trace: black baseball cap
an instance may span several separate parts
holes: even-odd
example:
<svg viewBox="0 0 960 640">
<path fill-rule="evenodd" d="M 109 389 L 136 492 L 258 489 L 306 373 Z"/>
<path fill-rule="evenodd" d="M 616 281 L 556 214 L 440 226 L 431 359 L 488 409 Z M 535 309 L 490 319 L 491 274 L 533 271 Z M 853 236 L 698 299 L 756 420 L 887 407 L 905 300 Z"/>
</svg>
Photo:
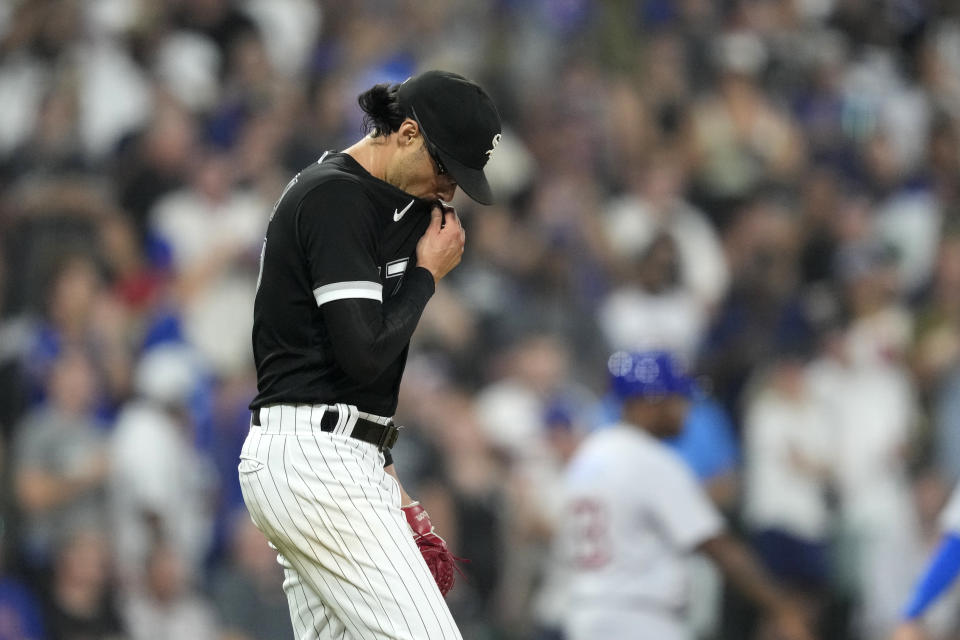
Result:
<svg viewBox="0 0 960 640">
<path fill-rule="evenodd" d="M 432 70 L 407 79 L 398 89 L 398 100 L 405 114 L 417 121 L 429 149 L 436 154 L 461 189 L 472 199 L 482 204 L 492 204 L 493 200 L 491 189 L 483 170 L 501 136 L 501 123 L 499 115 L 491 99 L 481 87 L 460 75 L 445 71 Z"/>
</svg>

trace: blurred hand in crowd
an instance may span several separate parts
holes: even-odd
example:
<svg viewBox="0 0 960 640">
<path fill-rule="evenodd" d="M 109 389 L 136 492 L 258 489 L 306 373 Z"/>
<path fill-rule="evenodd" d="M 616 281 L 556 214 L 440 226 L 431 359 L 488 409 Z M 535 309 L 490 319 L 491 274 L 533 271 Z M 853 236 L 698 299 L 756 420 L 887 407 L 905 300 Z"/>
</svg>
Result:
<svg viewBox="0 0 960 640">
<path fill-rule="evenodd" d="M 815 636 L 811 634 L 807 617 L 798 607 L 793 606 L 785 607 L 774 616 L 771 621 L 772 631 L 772 637 L 776 640 L 816 640 Z"/>
<path fill-rule="evenodd" d="M 920 623 L 915 621 L 909 621 L 901 624 L 895 631 L 891 637 L 891 640 L 927 640 L 928 636 L 924 631 Z"/>
</svg>

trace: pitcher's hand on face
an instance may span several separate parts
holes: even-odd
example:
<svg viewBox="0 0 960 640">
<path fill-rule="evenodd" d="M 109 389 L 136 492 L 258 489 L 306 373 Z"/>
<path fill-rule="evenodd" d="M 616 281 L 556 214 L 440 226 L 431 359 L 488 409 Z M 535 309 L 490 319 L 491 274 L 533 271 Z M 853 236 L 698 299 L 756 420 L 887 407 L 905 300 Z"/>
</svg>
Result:
<svg viewBox="0 0 960 640">
<path fill-rule="evenodd" d="M 459 264 L 463 254 L 465 243 L 465 234 L 455 210 L 451 207 L 437 203 L 431 211 L 431 223 L 419 241 L 416 249 L 417 263 L 431 272 L 437 282 Z"/>
</svg>

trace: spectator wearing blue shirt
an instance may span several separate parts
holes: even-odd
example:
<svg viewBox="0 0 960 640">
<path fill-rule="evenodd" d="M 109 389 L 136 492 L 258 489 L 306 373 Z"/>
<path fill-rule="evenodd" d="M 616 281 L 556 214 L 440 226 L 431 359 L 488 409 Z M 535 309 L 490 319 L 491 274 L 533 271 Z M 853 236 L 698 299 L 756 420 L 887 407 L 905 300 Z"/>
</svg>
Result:
<svg viewBox="0 0 960 640">
<path fill-rule="evenodd" d="M 42 640 L 46 637 L 43 630 L 42 619 L 38 605 L 32 593 L 14 579 L 7 577 L 0 577 L 0 640 Z"/>
<path fill-rule="evenodd" d="M 694 388 L 691 404 L 681 433 L 675 437 L 666 441 L 693 471 L 703 487 L 716 505 L 722 510 L 729 512 L 734 511 L 738 488 L 738 476 L 739 448 L 731 421 L 723 407 L 701 389 Z M 722 578 L 714 566 L 705 558 L 693 558 L 690 567 L 692 596 L 688 619 L 698 638 L 711 637 L 711 633 L 719 627 L 721 619 Z"/>
<path fill-rule="evenodd" d="M 739 458 L 739 449 L 734 429 L 726 412 L 716 400 L 701 392 L 696 392 L 681 433 L 667 442 L 688 464 L 718 506 L 724 509 L 731 508 L 737 496 L 737 484 L 736 475 Z"/>
</svg>

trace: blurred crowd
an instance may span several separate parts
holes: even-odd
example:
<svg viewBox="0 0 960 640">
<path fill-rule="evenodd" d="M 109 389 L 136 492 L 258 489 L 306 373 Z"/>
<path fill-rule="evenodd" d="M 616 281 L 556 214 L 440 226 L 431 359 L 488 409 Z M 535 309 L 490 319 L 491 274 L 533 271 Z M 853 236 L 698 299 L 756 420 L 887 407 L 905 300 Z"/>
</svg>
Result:
<svg viewBox="0 0 960 640">
<path fill-rule="evenodd" d="M 269 211 L 289 177 L 328 150 L 342 149 L 363 135 L 356 95 L 376 82 L 398 82 L 429 67 L 455 70 L 484 84 L 501 110 L 506 131 L 487 169 L 500 203 L 486 209 L 456 198 L 469 240 L 463 263 L 440 284 L 414 339 L 396 420 L 406 428 L 393 454 L 406 489 L 425 504 L 456 554 L 471 559 L 449 601 L 466 638 L 517 640 L 554 638 L 561 601 L 550 550 L 563 468 L 582 436 L 616 417 L 605 386 L 606 358 L 613 349 L 667 348 L 683 357 L 700 377 L 700 394 L 677 447 L 731 521 L 832 640 L 879 640 L 888 634 L 937 533 L 935 515 L 960 474 L 960 6 L 950 0 L 362 0 L 4 0 L 0 13 L 0 638 L 258 640 L 291 637 L 280 568 L 243 508 L 235 469 L 255 389 L 250 340 L 257 261 Z M 752 639 L 755 617 L 700 566 L 693 618 L 703 640 Z M 957 599 L 947 599 L 929 620 L 932 639 L 957 638 Z"/>
</svg>

